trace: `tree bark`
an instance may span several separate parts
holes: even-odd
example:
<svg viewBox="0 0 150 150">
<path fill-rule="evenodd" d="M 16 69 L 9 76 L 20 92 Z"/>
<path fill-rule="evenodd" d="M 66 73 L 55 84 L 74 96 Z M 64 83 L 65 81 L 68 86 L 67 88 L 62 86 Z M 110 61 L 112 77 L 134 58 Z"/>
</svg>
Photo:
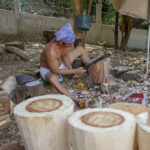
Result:
<svg viewBox="0 0 150 150">
<path fill-rule="evenodd" d="M 115 43 L 114 46 L 115 44 L 115 49 L 118 49 L 118 24 L 119 18 L 119 14 L 116 10 L 116 14 L 115 17 L 116 15 L 115 20 Z"/>
<path fill-rule="evenodd" d="M 110 60 L 109 58 L 98 62 L 90 67 L 89 70 L 90 74 L 92 77 L 95 84 L 101 84 L 105 83 L 109 81 L 109 72 L 110 64 Z"/>
<path fill-rule="evenodd" d="M 120 48 L 123 50 L 126 50 L 127 46 L 131 31 L 133 27 L 132 18 L 128 16 L 123 15 L 122 18 L 122 23 L 120 28 L 122 33 L 122 37 L 121 46 Z"/>
<path fill-rule="evenodd" d="M 82 8 L 82 0 L 75 0 L 73 1 L 74 7 L 74 31 L 76 35 L 76 38 L 77 40 L 81 39 L 82 41 L 82 37 L 83 33 L 82 31 L 77 29 L 77 27 L 76 22 L 77 24 L 76 19 L 79 14 L 82 14 L 83 9 Z"/>
<path fill-rule="evenodd" d="M 29 98 L 31 98 L 37 96 L 43 95 L 43 84 L 41 83 L 40 85 L 32 86 L 28 86 L 30 87 L 23 85 L 18 85 L 16 89 L 16 102 L 17 104 Z"/>
</svg>

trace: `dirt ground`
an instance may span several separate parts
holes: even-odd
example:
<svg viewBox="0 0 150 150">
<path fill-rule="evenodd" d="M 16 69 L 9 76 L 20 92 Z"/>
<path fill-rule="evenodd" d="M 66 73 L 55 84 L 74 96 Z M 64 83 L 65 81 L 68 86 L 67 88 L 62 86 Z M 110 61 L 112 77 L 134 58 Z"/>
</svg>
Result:
<svg viewBox="0 0 150 150">
<path fill-rule="evenodd" d="M 147 106 L 149 106 L 150 100 L 150 92 L 149 94 L 150 86 L 150 80 L 144 81 L 144 77 L 146 62 L 146 51 L 141 50 L 132 50 L 125 52 L 121 52 L 120 50 L 116 51 L 110 47 L 105 47 L 98 45 L 93 45 L 87 44 L 85 49 L 88 53 L 91 58 L 96 58 L 101 55 L 105 52 L 112 52 L 111 63 L 110 72 L 111 72 L 110 76 L 110 80 L 108 84 L 114 84 L 114 90 L 110 89 L 110 91 L 106 89 L 107 83 L 102 86 L 93 84 L 91 76 L 87 74 L 80 79 L 73 79 L 65 78 L 65 85 L 67 89 L 73 92 L 81 94 L 86 99 L 89 101 L 89 107 L 104 107 L 112 103 L 117 102 L 124 101 L 124 99 L 129 93 L 138 91 L 147 94 L 148 99 L 147 100 Z M 41 42 L 25 42 L 25 52 L 30 56 L 30 61 L 26 62 L 21 60 L 19 61 L 14 61 L 0 62 L 0 81 L 4 81 L 7 77 L 19 75 L 23 72 L 33 72 L 38 69 L 39 69 L 39 65 L 40 55 L 46 45 Z M 22 144 L 22 141 L 13 115 L 11 115 L 11 122 L 9 126 L 0 132 L 0 145 L 11 144 L 17 143 Z M 124 68 L 128 69 L 131 68 L 134 70 L 128 72 L 124 75 L 118 76 L 116 75 L 116 71 L 120 71 L 119 68 L 123 69 Z M 77 85 L 79 82 L 87 86 L 81 89 L 81 88 L 76 89 L 73 85 Z M 49 94 L 53 92 L 46 87 L 44 87 L 44 94 Z M 135 70 L 136 67 L 139 70 Z"/>
</svg>

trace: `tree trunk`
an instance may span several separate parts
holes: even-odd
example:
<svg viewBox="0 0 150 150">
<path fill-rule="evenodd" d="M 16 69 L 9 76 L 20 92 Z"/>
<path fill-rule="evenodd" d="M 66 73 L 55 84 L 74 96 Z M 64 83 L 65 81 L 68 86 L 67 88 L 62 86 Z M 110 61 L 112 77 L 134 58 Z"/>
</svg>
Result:
<svg viewBox="0 0 150 150">
<path fill-rule="evenodd" d="M 121 46 L 120 48 L 123 50 L 126 50 L 127 46 L 131 31 L 133 26 L 132 19 L 131 17 L 127 16 L 123 15 L 125 16 L 122 16 L 122 23 L 120 29 L 122 33 L 122 37 Z"/>
<path fill-rule="evenodd" d="M 17 122 L 23 141 L 26 150 L 67 150 L 68 148 L 68 122 L 67 120 L 69 116 L 73 113 L 74 105 L 72 100 L 68 97 L 64 95 L 58 95 L 52 94 L 54 95 L 48 95 L 31 98 L 19 104 L 15 107 L 14 112 Z"/>
<path fill-rule="evenodd" d="M 82 43 L 82 39 L 83 33 L 82 31 L 77 29 L 77 27 L 76 22 L 77 24 L 76 19 L 79 14 L 82 14 L 83 9 L 82 8 L 82 0 L 75 0 L 73 1 L 74 7 L 74 31 L 76 35 L 76 39 L 77 41 L 81 41 Z"/>
<path fill-rule="evenodd" d="M 88 14 L 89 15 L 91 11 L 92 0 L 89 0 L 89 3 Z"/>
<path fill-rule="evenodd" d="M 115 49 L 118 49 L 118 24 L 119 18 L 119 14 L 116 10 L 115 24 L 115 42 L 114 46 L 115 44 Z"/>
<path fill-rule="evenodd" d="M 70 146 L 71 148 L 71 145 L 73 150 L 123 150 L 133 150 L 134 138 L 135 133 L 136 121 L 135 117 L 131 114 L 126 112 L 114 109 L 105 109 L 96 108 L 94 109 L 87 109 L 78 111 L 73 114 L 69 119 L 69 124 L 70 138 L 69 136 L 70 142 Z"/>
</svg>

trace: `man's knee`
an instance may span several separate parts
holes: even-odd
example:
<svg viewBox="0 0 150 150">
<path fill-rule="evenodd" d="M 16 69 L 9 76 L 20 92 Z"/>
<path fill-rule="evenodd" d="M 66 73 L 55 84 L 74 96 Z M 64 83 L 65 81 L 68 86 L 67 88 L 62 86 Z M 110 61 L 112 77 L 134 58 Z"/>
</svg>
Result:
<svg viewBox="0 0 150 150">
<path fill-rule="evenodd" d="M 82 46 L 78 46 L 80 47 L 77 47 L 78 51 L 80 54 L 84 53 L 84 48 Z"/>
<path fill-rule="evenodd" d="M 48 73 L 46 76 L 46 80 L 51 83 L 55 83 L 58 79 L 57 75 L 56 75 L 52 73 Z"/>
</svg>

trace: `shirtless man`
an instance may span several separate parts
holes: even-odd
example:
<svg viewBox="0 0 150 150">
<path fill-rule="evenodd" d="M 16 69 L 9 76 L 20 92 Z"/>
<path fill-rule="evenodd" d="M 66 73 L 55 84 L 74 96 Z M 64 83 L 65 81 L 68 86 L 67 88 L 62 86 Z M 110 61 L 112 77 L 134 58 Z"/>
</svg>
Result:
<svg viewBox="0 0 150 150">
<path fill-rule="evenodd" d="M 75 59 L 80 56 L 84 64 L 89 64 L 90 62 L 90 60 L 88 56 L 84 50 L 84 48 L 80 47 L 75 48 L 73 51 L 69 52 L 68 50 L 72 47 L 75 40 L 75 35 L 69 22 L 62 27 L 55 33 L 56 37 L 56 39 L 49 43 L 46 49 L 42 52 L 40 62 L 40 73 L 43 79 L 45 80 L 54 86 L 60 93 L 68 96 L 74 100 L 77 100 L 72 94 L 59 83 L 59 75 L 74 75 L 74 77 L 78 77 L 82 75 L 82 74 L 86 72 L 86 70 L 82 68 L 72 69 L 72 64 Z"/>
</svg>

